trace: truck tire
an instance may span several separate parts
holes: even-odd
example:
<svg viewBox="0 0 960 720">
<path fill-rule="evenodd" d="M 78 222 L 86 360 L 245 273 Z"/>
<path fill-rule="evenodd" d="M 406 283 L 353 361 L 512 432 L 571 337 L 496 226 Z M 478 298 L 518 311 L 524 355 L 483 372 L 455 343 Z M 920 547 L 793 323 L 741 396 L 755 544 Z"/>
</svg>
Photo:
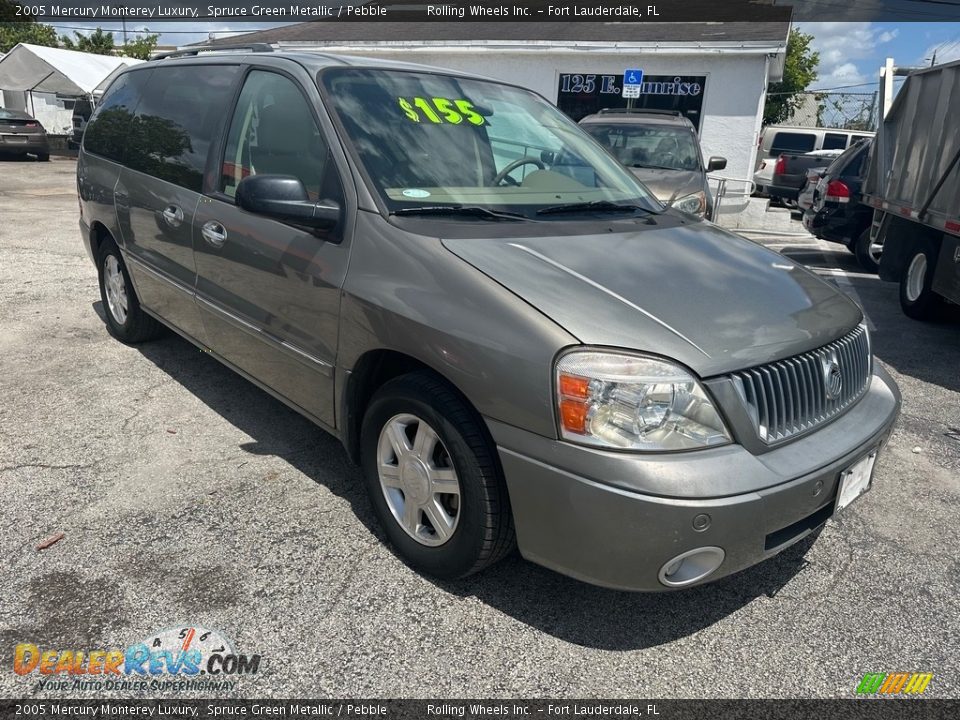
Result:
<svg viewBox="0 0 960 720">
<path fill-rule="evenodd" d="M 361 463 L 372 506 L 397 553 L 409 564 L 437 577 L 449 579 L 463 577 L 479 571 L 501 559 L 516 546 L 509 498 L 496 453 L 476 411 L 452 388 L 432 373 L 416 372 L 388 381 L 376 392 L 365 413 L 361 431 Z"/>
<path fill-rule="evenodd" d="M 900 303 L 904 313 L 909 317 L 918 320 L 928 320 L 934 318 L 941 306 L 941 299 L 931 288 L 937 256 L 938 254 L 934 245 L 927 241 L 922 241 L 907 253 L 901 276 L 899 289 Z"/>
<path fill-rule="evenodd" d="M 866 271 L 872 273 L 878 273 L 881 252 L 873 249 L 871 245 L 870 233 L 871 229 L 869 225 L 860 235 L 853 244 L 852 249 L 860 266 Z"/>
</svg>

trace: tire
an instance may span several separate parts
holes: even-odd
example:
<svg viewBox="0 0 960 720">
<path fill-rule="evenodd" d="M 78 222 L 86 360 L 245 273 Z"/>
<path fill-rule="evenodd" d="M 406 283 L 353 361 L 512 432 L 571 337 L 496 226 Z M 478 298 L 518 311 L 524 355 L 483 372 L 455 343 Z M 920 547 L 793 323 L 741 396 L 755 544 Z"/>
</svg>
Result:
<svg viewBox="0 0 960 720">
<path fill-rule="evenodd" d="M 867 227 L 852 245 L 851 249 L 854 253 L 859 264 L 866 271 L 872 273 L 878 273 L 879 269 L 879 253 L 875 257 L 871 252 L 870 227 Z"/>
<path fill-rule="evenodd" d="M 901 308 L 907 316 L 917 320 L 930 320 L 936 316 L 942 303 L 940 298 L 931 288 L 937 256 L 936 248 L 930 242 L 922 242 L 914 249 L 908 252 L 901 274 L 899 292 Z"/>
<path fill-rule="evenodd" d="M 51 159 L 49 153 L 38 153 L 37 156 L 38 161 L 43 162 L 47 162 Z"/>
<path fill-rule="evenodd" d="M 399 556 L 412 566 L 438 578 L 453 579 L 476 573 L 503 558 L 516 546 L 513 523 L 507 490 L 495 451 L 477 412 L 448 384 L 428 372 L 416 372 L 388 381 L 376 392 L 365 413 L 361 430 L 361 463 L 373 509 Z M 459 494 L 444 494 L 436 488 L 450 488 L 450 470 Z M 435 443 L 417 441 L 429 437 L 431 428 L 437 434 Z M 442 486 L 432 476 L 444 474 Z M 403 454 L 395 450 L 400 443 L 405 446 Z M 422 508 L 433 504 L 432 515 Z M 438 517 L 437 505 L 444 511 Z M 417 447 L 428 448 L 418 454 Z"/>
<path fill-rule="evenodd" d="M 100 292 L 108 331 L 113 337 L 127 344 L 135 344 L 154 339 L 162 334 L 163 326 L 156 320 L 144 312 L 141 308 L 120 251 L 113 239 L 103 241 L 99 249 L 97 263 Z M 122 280 L 122 285 L 118 285 L 117 272 Z M 127 303 L 124 309 L 121 299 Z"/>
</svg>

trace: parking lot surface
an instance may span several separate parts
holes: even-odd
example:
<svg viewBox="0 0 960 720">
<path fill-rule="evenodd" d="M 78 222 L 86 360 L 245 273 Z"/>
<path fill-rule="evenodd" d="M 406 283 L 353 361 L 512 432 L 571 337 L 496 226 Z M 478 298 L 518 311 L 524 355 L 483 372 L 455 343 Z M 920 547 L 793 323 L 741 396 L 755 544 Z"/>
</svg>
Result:
<svg viewBox="0 0 960 720">
<path fill-rule="evenodd" d="M 217 628 L 241 652 L 262 654 L 260 673 L 237 678 L 232 689 L 200 696 L 301 697 L 851 697 L 864 672 L 933 672 L 927 696 L 960 697 L 960 529 L 960 321 L 920 324 L 901 315 L 895 286 L 859 272 L 850 252 L 800 235 L 762 240 L 853 294 L 869 316 L 877 358 L 899 382 L 903 395 L 902 419 L 878 465 L 873 489 L 826 525 L 819 538 L 716 584 L 668 594 L 629 594 L 591 587 L 528 563 L 515 554 L 486 573 L 456 582 L 437 582 L 410 570 L 393 555 L 372 515 L 359 475 L 335 440 L 174 334 L 133 348 L 112 340 L 105 330 L 94 268 L 85 255 L 78 233 L 74 162 L 58 158 L 49 163 L 0 161 L 0 553 L 0 695 L 86 697 L 85 691 L 36 691 L 37 674 L 20 677 L 12 671 L 12 648 L 23 641 L 54 649 L 122 649 L 167 627 Z M 65 537 L 41 552 L 36 546 L 62 531 Z"/>
</svg>

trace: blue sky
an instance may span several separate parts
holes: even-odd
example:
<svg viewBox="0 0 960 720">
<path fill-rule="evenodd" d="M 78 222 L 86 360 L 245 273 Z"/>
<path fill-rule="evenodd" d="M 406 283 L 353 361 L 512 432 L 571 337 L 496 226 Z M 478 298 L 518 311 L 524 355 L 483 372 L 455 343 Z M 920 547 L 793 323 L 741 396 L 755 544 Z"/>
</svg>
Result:
<svg viewBox="0 0 960 720">
<path fill-rule="evenodd" d="M 888 56 L 893 57 L 899 66 L 929 65 L 933 51 L 937 50 L 938 63 L 960 59 L 960 23 L 920 23 L 823 22 L 819 23 L 797 23 L 797 27 L 815 36 L 814 45 L 821 55 L 820 77 L 813 89 L 821 89 L 852 85 L 851 92 L 869 92 L 877 86 L 879 68 Z M 231 31 L 247 31 L 264 28 L 278 23 L 211 23 L 163 22 L 148 25 L 153 32 L 161 32 L 161 42 L 166 45 L 182 45 L 205 40 L 212 31 L 219 35 Z M 68 33 L 68 26 L 90 28 L 90 22 L 60 22 L 56 24 L 59 33 Z M 116 39 L 120 41 L 120 22 L 101 23 L 105 30 L 114 30 Z M 128 31 L 143 28 L 144 24 L 128 23 Z"/>
<path fill-rule="evenodd" d="M 879 69 L 887 57 L 893 57 L 897 66 L 929 66 L 933 51 L 937 50 L 937 63 L 960 59 L 960 23 L 904 23 L 826 22 L 822 23 L 798 23 L 797 28 L 814 36 L 813 46 L 820 52 L 819 78 L 813 89 L 823 89 L 865 83 L 873 83 L 850 89 L 854 92 L 869 92 L 877 87 Z"/>
</svg>

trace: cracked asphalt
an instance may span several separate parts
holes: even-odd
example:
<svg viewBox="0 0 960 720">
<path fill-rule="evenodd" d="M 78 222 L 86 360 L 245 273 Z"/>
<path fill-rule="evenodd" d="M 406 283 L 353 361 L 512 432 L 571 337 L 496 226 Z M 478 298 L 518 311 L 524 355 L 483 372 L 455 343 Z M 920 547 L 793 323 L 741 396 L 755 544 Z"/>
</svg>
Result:
<svg viewBox="0 0 960 720">
<path fill-rule="evenodd" d="M 261 673 L 240 678 L 229 695 L 256 697 L 850 697 L 864 672 L 932 671 L 928 696 L 960 696 L 960 577 L 958 515 L 960 504 L 960 320 L 921 325 L 900 314 L 895 286 L 858 273 L 852 254 L 809 238 L 769 238 L 765 242 L 826 274 L 861 302 L 873 325 L 876 356 L 900 384 L 904 398 L 903 416 L 877 469 L 874 489 L 825 527 L 819 538 L 719 583 L 671 594 L 626 594 L 583 585 L 512 556 L 484 574 L 458 582 L 436 582 L 409 569 L 392 554 L 373 518 L 358 475 L 335 440 L 173 334 L 135 349 L 112 340 L 104 329 L 95 272 L 79 241 L 73 161 L 58 158 L 48 164 L 0 160 L 0 549 L 0 695 L 13 698 L 50 693 L 36 689 L 37 675 L 18 677 L 12 670 L 13 647 L 22 641 L 59 649 L 122 649 L 164 628 L 200 625 L 222 631 L 241 652 L 263 654 Z M 39 552 L 37 544 L 61 531 L 64 539 Z M 98 695 L 73 690 L 56 697 Z"/>
</svg>

